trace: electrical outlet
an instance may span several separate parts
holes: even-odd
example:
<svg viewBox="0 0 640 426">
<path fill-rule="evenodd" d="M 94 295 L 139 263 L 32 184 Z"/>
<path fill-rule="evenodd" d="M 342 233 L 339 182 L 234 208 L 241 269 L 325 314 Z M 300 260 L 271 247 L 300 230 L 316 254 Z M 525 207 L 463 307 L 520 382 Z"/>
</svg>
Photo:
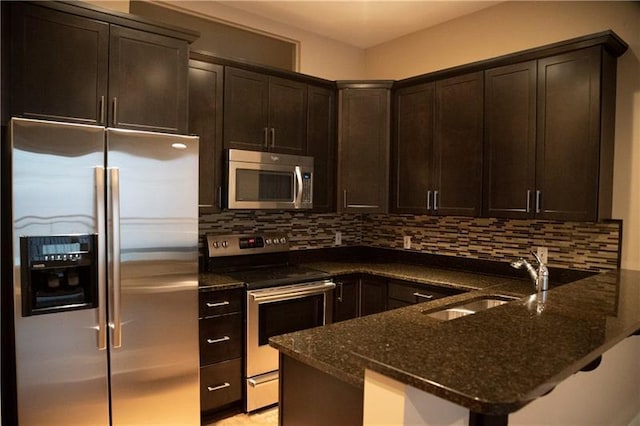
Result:
<svg viewBox="0 0 640 426">
<path fill-rule="evenodd" d="M 336 231 L 335 236 L 335 245 L 341 245 L 342 243 L 342 236 L 340 231 Z"/>
<path fill-rule="evenodd" d="M 403 245 L 404 249 L 410 249 L 411 247 L 411 236 L 404 236 Z"/>
<path fill-rule="evenodd" d="M 547 264 L 548 262 L 548 248 L 546 247 L 537 247 L 537 254 L 540 259 L 543 262 L 541 263 Z"/>
</svg>

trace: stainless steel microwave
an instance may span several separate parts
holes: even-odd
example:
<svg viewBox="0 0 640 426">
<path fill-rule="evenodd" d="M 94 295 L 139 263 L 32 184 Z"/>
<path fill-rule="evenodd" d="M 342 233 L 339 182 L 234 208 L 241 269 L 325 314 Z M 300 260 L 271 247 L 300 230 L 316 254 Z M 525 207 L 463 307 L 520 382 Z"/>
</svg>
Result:
<svg viewBox="0 0 640 426">
<path fill-rule="evenodd" d="M 285 210 L 304 209 L 311 209 L 313 205 L 313 171 L 314 161 L 313 157 L 233 149 L 228 149 L 227 154 L 227 193 L 225 199 L 227 209 L 281 209 Z"/>
</svg>

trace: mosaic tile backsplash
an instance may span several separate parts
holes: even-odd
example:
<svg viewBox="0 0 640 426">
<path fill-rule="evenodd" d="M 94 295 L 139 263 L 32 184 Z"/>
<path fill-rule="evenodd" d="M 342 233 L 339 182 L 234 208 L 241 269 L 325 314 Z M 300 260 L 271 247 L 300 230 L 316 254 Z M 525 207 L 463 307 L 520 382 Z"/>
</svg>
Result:
<svg viewBox="0 0 640 426">
<path fill-rule="evenodd" d="M 200 234 L 215 233 L 221 234 L 278 231 L 288 233 L 292 250 L 334 247 L 336 230 L 341 232 L 343 245 L 360 245 L 403 250 L 403 236 L 412 236 L 410 251 L 433 254 L 499 261 L 508 261 L 519 256 L 528 256 L 531 247 L 544 246 L 549 248 L 549 265 L 555 267 L 597 271 L 617 269 L 621 231 L 621 222 L 593 223 L 485 218 L 441 217 L 413 215 L 379 214 L 354 214 L 254 211 L 228 211 L 222 213 L 200 214 Z"/>
</svg>

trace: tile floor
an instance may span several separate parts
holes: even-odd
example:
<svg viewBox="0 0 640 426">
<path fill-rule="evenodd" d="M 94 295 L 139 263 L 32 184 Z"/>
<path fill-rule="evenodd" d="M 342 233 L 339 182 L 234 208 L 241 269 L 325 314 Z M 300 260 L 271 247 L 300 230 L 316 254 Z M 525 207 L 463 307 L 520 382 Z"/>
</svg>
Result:
<svg viewBox="0 0 640 426">
<path fill-rule="evenodd" d="M 260 426 L 278 426 L 278 407 L 268 409 L 264 410 L 249 415 L 242 413 L 228 418 L 201 425 L 204 426 L 253 426 L 251 425 Z"/>
</svg>

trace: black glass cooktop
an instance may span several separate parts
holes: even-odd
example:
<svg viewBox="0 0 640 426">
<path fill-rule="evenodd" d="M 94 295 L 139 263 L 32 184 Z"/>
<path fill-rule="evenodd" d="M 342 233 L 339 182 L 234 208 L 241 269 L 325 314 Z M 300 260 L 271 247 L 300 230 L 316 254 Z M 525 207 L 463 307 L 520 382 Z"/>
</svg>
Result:
<svg viewBox="0 0 640 426">
<path fill-rule="evenodd" d="M 285 266 L 267 267 L 228 273 L 231 277 L 244 281 L 248 289 L 254 289 L 284 285 L 300 283 L 318 280 L 327 279 L 331 276 L 328 273 L 303 266 L 289 265 Z"/>
</svg>

